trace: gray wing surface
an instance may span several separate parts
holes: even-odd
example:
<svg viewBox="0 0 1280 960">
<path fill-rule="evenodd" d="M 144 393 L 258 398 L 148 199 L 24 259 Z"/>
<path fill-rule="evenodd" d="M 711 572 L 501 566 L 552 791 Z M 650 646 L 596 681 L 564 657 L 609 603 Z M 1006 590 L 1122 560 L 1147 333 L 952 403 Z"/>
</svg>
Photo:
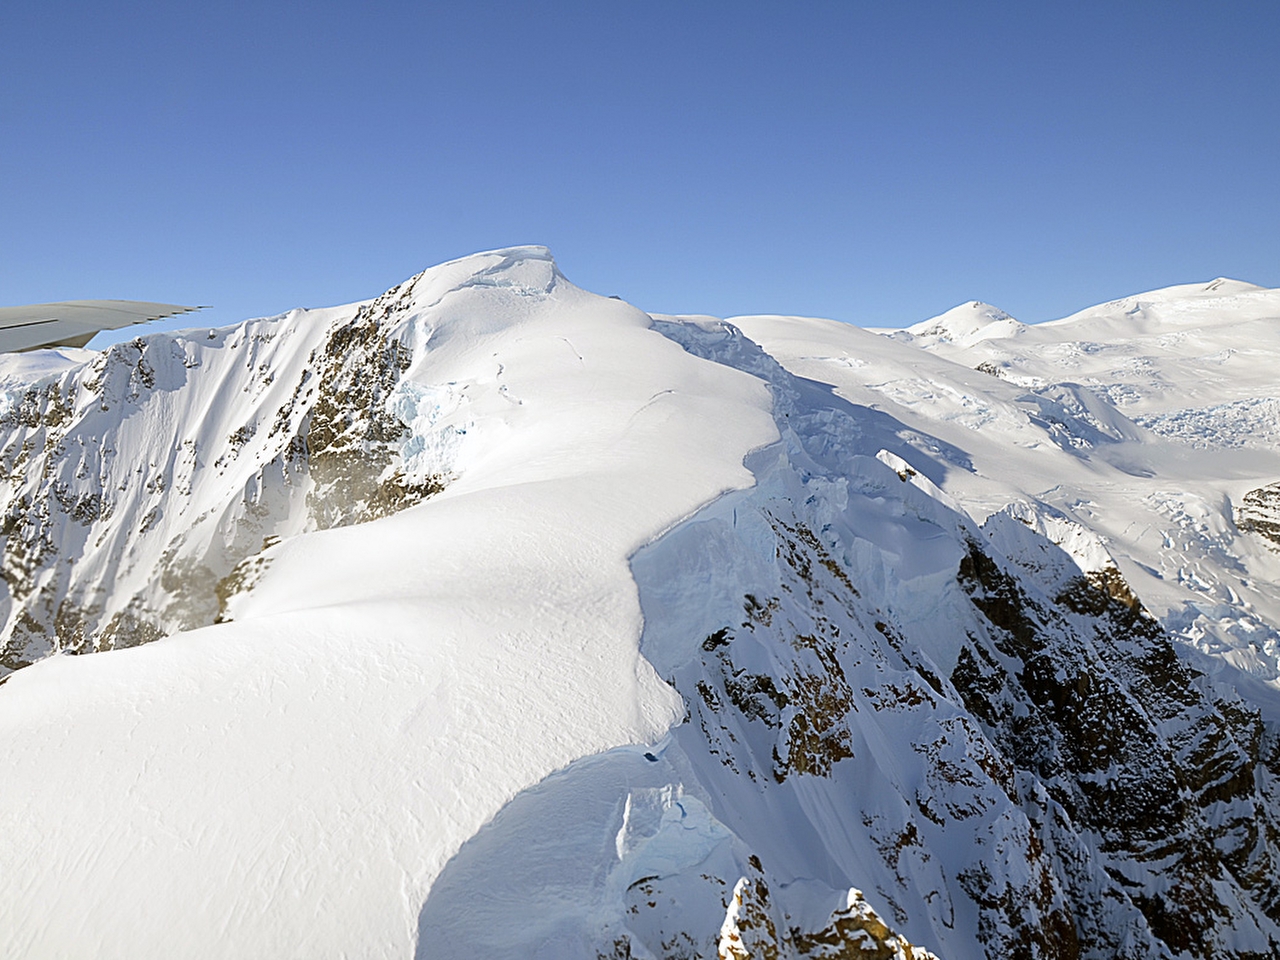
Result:
<svg viewBox="0 0 1280 960">
<path fill-rule="evenodd" d="M 81 300 L 23 306 L 0 307 L 0 352 L 16 352 L 54 346 L 84 346 L 99 331 L 119 328 L 195 311 L 202 308 L 170 304 L 117 300 Z"/>
</svg>

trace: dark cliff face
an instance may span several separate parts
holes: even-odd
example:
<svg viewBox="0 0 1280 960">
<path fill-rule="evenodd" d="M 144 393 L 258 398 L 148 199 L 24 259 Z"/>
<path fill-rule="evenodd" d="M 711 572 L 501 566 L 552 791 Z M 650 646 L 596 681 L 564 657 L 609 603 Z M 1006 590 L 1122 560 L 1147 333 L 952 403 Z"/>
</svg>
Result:
<svg viewBox="0 0 1280 960">
<path fill-rule="evenodd" d="M 701 740 L 721 769 L 708 775 L 710 793 L 740 794 L 725 779 L 749 780 L 765 798 L 783 792 L 789 797 L 765 802 L 839 810 L 847 820 L 840 829 L 860 831 L 873 854 L 852 854 L 849 841 L 829 836 L 833 825 L 812 819 L 805 827 L 817 833 L 830 857 L 798 862 L 732 810 L 718 811 L 760 855 L 766 870 L 776 867 L 781 875 L 827 875 L 836 883 L 863 886 L 910 941 L 946 952 L 930 928 L 964 928 L 957 914 L 977 910 L 976 933 L 989 956 L 1081 957 L 1069 897 L 1043 848 L 1018 809 L 1018 770 L 958 704 L 959 697 L 927 655 L 858 591 L 856 583 L 815 533 L 781 501 L 761 513 L 773 534 L 781 581 L 777 597 L 743 596 L 743 619 L 703 639 L 698 660 L 674 678 L 690 705 L 691 718 L 682 742 L 695 756 Z M 988 870 L 983 861 L 997 850 L 1021 864 L 1017 871 Z M 960 855 L 941 853 L 948 840 L 963 835 L 972 847 Z"/>
<path fill-rule="evenodd" d="M 1214 693 L 1204 679 L 1180 660 L 1169 638 L 1139 604 L 1120 599 L 1081 575 L 1049 603 L 1033 597 L 975 541 L 957 575 L 985 622 L 986 630 L 970 635 L 951 678 L 958 693 L 1012 763 L 1036 777 L 1051 801 L 1038 815 L 1044 835 L 1058 846 L 1066 833 L 1096 836 L 1097 869 L 1088 878 L 1064 875 L 1065 886 L 1081 903 L 1089 900 L 1081 886 L 1100 888 L 1108 898 L 1129 900 L 1141 911 L 1152 939 L 1172 953 L 1193 956 L 1269 957 L 1273 948 L 1234 950 L 1221 943 L 1223 928 L 1279 922 L 1277 810 L 1266 786 L 1274 776 L 1261 718 L 1231 694 Z M 1084 912 L 1075 919 L 1084 940 L 1122 956 L 1128 931 L 1108 929 Z"/>
<path fill-rule="evenodd" d="M 744 594 L 740 618 L 699 639 L 696 655 L 670 677 L 689 705 L 689 717 L 677 734 L 711 796 L 727 798 L 715 812 L 758 855 L 775 887 L 803 875 L 863 887 L 909 941 L 949 954 L 937 936 L 964 929 L 963 915 L 972 910 L 982 956 L 1027 958 L 1204 957 L 1261 958 L 1275 955 L 1280 914 L 1274 742 L 1256 713 L 1188 667 L 1157 623 L 1112 579 L 1078 575 L 1058 597 L 1047 597 L 980 539 L 970 539 L 953 575 L 973 615 L 956 614 L 950 625 L 964 639 L 949 677 L 930 659 L 931 638 L 901 624 L 859 592 L 856 578 L 787 501 L 776 497 L 756 517 L 772 533 L 780 587 L 775 595 Z M 808 821 L 776 823 L 777 836 L 761 831 L 754 802 Z M 799 931 L 777 936 L 778 955 L 806 956 Z M 796 834 L 820 837 L 808 854 L 798 853 Z M 848 830 L 860 831 L 872 854 L 848 839 Z M 750 524 L 744 504 L 734 511 L 739 528 Z M 840 811 L 838 828 L 816 810 Z"/>
</svg>

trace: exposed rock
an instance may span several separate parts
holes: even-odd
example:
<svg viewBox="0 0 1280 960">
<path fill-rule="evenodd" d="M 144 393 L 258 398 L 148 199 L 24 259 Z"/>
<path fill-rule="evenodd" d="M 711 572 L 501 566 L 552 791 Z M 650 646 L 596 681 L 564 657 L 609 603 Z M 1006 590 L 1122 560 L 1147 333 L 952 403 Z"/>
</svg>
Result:
<svg viewBox="0 0 1280 960">
<path fill-rule="evenodd" d="M 1273 549 L 1280 549 L 1280 484 L 1271 484 L 1248 492 L 1236 509 L 1236 523 L 1240 530 L 1255 533 L 1264 538 Z"/>
<path fill-rule="evenodd" d="M 1084 830 L 1098 836 L 1102 870 L 1086 880 L 1115 900 L 1128 899 L 1141 911 L 1152 934 L 1170 950 L 1199 957 L 1219 927 L 1244 909 L 1277 919 L 1275 811 L 1256 788 L 1258 718 L 1237 701 L 1215 702 L 1201 693 L 1201 678 L 1179 659 L 1160 627 L 1114 579 L 1075 578 L 1073 590 L 1058 596 L 1053 606 L 1035 599 L 974 542 L 958 576 L 991 627 L 991 647 L 971 635 L 951 678 L 970 710 L 988 726 L 1001 749 L 1020 768 L 1033 773 L 1062 812 L 1048 819 L 1054 846 L 1064 846 L 1062 834 Z M 1097 951 L 1122 949 L 1118 931 L 1100 927 L 1088 913 L 1076 913 L 1081 940 Z M 1078 903 L 1091 897 L 1068 870 L 1063 878 Z"/>
</svg>

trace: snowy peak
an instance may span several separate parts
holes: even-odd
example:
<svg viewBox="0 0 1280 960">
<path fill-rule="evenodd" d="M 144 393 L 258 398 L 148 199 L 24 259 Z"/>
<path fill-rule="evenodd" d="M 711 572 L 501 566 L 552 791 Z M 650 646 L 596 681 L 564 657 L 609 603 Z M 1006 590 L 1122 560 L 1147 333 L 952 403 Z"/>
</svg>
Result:
<svg viewBox="0 0 1280 960">
<path fill-rule="evenodd" d="M 917 343 L 922 346 L 944 343 L 966 346 L 995 337 L 1015 337 L 1022 332 L 1024 325 L 1002 310 L 980 301 L 974 300 L 955 307 L 938 316 L 909 327 L 904 331 L 908 336 L 900 339 Z"/>
<path fill-rule="evenodd" d="M 551 293 L 558 282 L 565 281 L 547 247 L 536 245 L 525 245 L 474 254 L 448 262 L 424 271 L 401 286 L 411 288 L 415 306 L 421 309 L 433 307 L 450 294 L 472 288 L 502 288 L 526 296 L 542 296 Z"/>
<path fill-rule="evenodd" d="M 594 298 L 567 284 L 546 247 L 524 246 L 477 254 L 430 268 L 370 301 L 322 310 L 298 310 L 220 330 L 148 335 L 78 359 L 49 351 L 3 372 L 9 391 L 0 395 L 0 461 L 6 471 L 0 490 L 6 516 L 0 674 L 59 651 L 84 652 L 125 647 L 240 616 L 239 599 L 285 553 L 292 538 L 386 517 L 444 491 L 485 447 L 485 433 L 520 407 L 514 374 L 492 352 L 477 357 L 484 343 L 529 323 L 559 295 L 565 304 Z M 566 336 L 559 357 L 542 360 L 548 373 L 584 362 Z M 635 326 L 648 323 L 643 313 L 614 302 L 609 309 Z"/>
<path fill-rule="evenodd" d="M 1149 335 L 1174 334 L 1196 328 L 1210 328 L 1254 317 L 1280 315 L 1280 292 L 1237 280 L 1219 278 L 1207 283 L 1181 284 L 1133 295 L 1093 306 L 1061 319 L 1038 325 L 1036 330 L 1055 331 L 1052 335 L 1087 340 L 1114 340 L 1118 338 Z"/>
<path fill-rule="evenodd" d="M 1261 291 L 1267 288 L 1249 282 L 1223 277 L 1217 277 L 1202 286 L 1200 293 L 1204 295 L 1224 296 L 1234 294 Z"/>
<path fill-rule="evenodd" d="M 1221 278 L 1207 283 L 1178 285 L 1101 304 L 1053 322 L 1020 327 L 1015 334 L 1003 335 L 993 323 L 973 337 L 896 335 L 898 339 L 965 366 L 990 372 L 1030 387 L 1069 382 L 1080 384 L 1114 405 L 1141 425 L 1197 445 L 1276 448 L 1280 435 L 1270 415 L 1274 394 L 1273 358 L 1280 347 L 1280 291 Z"/>
</svg>

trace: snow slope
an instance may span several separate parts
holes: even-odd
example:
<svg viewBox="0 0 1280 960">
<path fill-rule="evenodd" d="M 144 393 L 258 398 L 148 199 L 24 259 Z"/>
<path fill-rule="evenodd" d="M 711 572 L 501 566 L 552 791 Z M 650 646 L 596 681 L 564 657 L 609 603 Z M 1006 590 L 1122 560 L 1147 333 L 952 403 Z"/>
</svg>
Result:
<svg viewBox="0 0 1280 960">
<path fill-rule="evenodd" d="M 294 536 L 267 551 L 261 581 L 235 609 L 236 620 L 108 655 L 47 658 L 12 675 L 0 691 L 0 727 L 8 747 L 0 860 L 9 865 L 2 926 L 6 954 L 16 956 L 408 956 L 413 950 L 414 920 L 433 878 L 457 848 L 512 795 L 577 757 L 661 736 L 680 713 L 679 701 L 638 654 L 640 612 L 626 557 L 702 504 L 750 481 L 741 458 L 774 436 L 766 390 L 743 374 L 699 362 L 656 333 L 639 310 L 574 289 L 539 248 L 520 248 L 443 265 L 391 291 L 398 309 L 388 335 L 412 352 L 399 389 L 416 399 L 448 393 L 459 398 L 430 428 L 465 430 L 450 468 L 458 478 L 428 503 L 370 523 Z M 127 470 L 140 461 L 125 434 L 150 413 L 191 430 L 205 476 L 227 429 L 211 396 L 242 393 L 220 362 L 251 369 L 234 348 L 258 332 L 315 342 L 356 312 L 345 308 L 315 317 L 291 315 L 215 335 L 150 338 L 142 352 L 170 351 L 199 361 L 140 391 L 112 439 Z M 295 347 L 275 380 L 296 379 L 308 352 Z M 179 402 L 215 414 L 199 420 L 172 410 Z M 155 436 L 143 421 L 136 437 Z"/>
<path fill-rule="evenodd" d="M 27 957 L 942 957 L 1272 957 L 1280 948 L 1278 562 L 1267 533 L 1275 505 L 1261 490 L 1280 473 L 1280 450 L 1263 440 L 1192 443 L 1151 419 L 1172 411 L 1179 377 L 1202 414 L 1266 399 L 1265 372 L 1238 331 L 1265 344 L 1276 293 L 1229 282 L 1158 292 L 1034 328 L 975 303 L 891 337 L 808 318 L 659 318 L 572 286 L 541 247 L 517 247 L 442 264 L 365 303 L 133 341 L 99 355 L 39 355 L 1 368 L 0 457 L 6 511 L 0 721 L 10 757 L 0 799 L 0 948 Z M 1214 385 L 1204 379 L 1210 347 L 1246 371 Z"/>
</svg>

